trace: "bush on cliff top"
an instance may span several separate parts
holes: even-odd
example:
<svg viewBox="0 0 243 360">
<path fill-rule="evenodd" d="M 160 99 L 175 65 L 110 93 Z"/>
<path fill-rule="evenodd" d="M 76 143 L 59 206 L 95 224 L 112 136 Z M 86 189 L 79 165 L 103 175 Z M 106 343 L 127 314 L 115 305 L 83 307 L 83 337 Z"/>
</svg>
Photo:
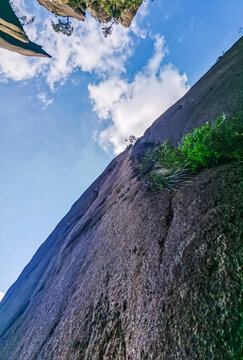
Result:
<svg viewBox="0 0 243 360">
<path fill-rule="evenodd" d="M 136 11 L 141 4 L 143 0 L 69 0 L 69 4 L 75 8 L 79 7 L 80 8 L 85 12 L 86 8 L 89 7 L 93 9 L 98 12 L 103 8 L 106 12 L 108 16 L 109 16 L 113 19 L 119 19 L 125 9 L 133 9 L 133 7 Z"/>
<path fill-rule="evenodd" d="M 243 112 L 228 120 L 224 114 L 220 117 L 212 124 L 207 123 L 199 129 L 195 129 L 192 134 L 187 134 L 178 146 L 173 145 L 168 141 L 163 142 L 163 144 L 156 146 L 146 154 L 140 167 L 141 176 L 146 176 L 147 180 L 147 185 L 153 190 L 157 191 L 163 189 L 174 190 L 177 184 L 189 178 L 193 173 L 197 173 L 205 168 L 210 168 L 220 164 L 236 161 L 242 162 L 243 158 L 243 147 L 242 143 L 243 127 Z"/>
</svg>

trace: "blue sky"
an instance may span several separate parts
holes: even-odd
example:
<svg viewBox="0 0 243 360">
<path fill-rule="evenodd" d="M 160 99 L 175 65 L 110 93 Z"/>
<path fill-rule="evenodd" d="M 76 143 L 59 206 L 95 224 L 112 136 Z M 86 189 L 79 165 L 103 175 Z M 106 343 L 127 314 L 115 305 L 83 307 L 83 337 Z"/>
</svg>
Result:
<svg viewBox="0 0 243 360">
<path fill-rule="evenodd" d="M 161 0 L 147 1 L 140 9 L 130 29 L 115 26 L 112 36 L 104 39 L 99 23 L 88 16 L 85 22 L 74 21 L 75 32 L 71 37 L 55 34 L 50 27 L 50 21 L 55 17 L 35 2 L 16 0 L 15 5 L 21 13 L 36 17 L 35 23 L 25 28 L 31 40 L 41 44 L 52 55 L 52 59 L 31 59 L 0 49 L 0 160 L 1 178 L 0 195 L 1 199 L 0 220 L 0 292 L 5 293 L 34 254 L 37 249 L 69 209 L 73 203 L 103 170 L 113 157 L 125 147 L 125 136 L 132 134 L 140 136 L 159 114 L 163 112 L 179 98 L 215 63 L 216 59 L 240 37 L 239 29 L 242 25 L 243 4 L 241 0 Z"/>
</svg>

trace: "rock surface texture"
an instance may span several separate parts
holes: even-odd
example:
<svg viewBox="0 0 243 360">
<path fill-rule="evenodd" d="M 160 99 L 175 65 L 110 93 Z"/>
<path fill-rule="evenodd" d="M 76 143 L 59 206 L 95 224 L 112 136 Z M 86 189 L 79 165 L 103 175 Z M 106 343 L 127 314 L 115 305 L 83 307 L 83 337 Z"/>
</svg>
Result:
<svg viewBox="0 0 243 360">
<path fill-rule="evenodd" d="M 117 0 L 116 2 L 109 0 L 105 1 L 101 0 L 86 0 L 82 1 L 78 0 L 38 0 L 39 3 L 45 7 L 50 11 L 55 14 L 59 16 L 68 17 L 72 17 L 78 20 L 84 20 L 86 16 L 86 10 L 101 23 L 107 23 L 115 16 L 120 23 L 125 27 L 129 27 L 141 4 L 142 0 L 135 1 L 124 9 L 124 4 L 127 2 L 123 0 Z M 120 14 L 116 16 L 116 7 Z M 112 6 L 115 9 L 107 11 L 108 7 L 110 10 Z M 111 15 L 113 12 L 114 16 Z"/>
<path fill-rule="evenodd" d="M 222 111 L 231 114 L 242 109 L 242 76 L 243 38 L 231 48 L 187 94 L 156 121 L 135 146 L 116 157 L 101 175 L 79 199 L 34 256 L 15 283 L 9 290 L 0 304 L 0 360 L 100 360 L 176 360 L 240 359 L 240 319 L 242 280 L 242 242 L 240 237 L 242 193 L 240 167 L 236 164 L 230 164 L 207 170 L 180 186 L 177 192 L 152 194 L 137 177 L 137 163 L 150 144 L 167 137 L 176 142 L 187 132 L 207 121 L 213 121 Z"/>
<path fill-rule="evenodd" d="M 13 52 L 16 52 L 23 55 L 30 56 L 50 57 L 42 48 L 42 47 L 30 41 L 27 36 L 21 24 L 10 5 L 9 0 L 1 0 L 0 3 L 0 47 Z"/>
</svg>

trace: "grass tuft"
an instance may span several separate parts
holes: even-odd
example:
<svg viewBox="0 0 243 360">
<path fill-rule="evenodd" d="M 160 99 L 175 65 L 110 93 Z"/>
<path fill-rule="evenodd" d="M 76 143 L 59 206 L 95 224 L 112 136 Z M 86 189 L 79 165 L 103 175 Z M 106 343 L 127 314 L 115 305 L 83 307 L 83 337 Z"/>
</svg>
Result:
<svg viewBox="0 0 243 360">
<path fill-rule="evenodd" d="M 174 145 L 167 140 L 160 145 L 156 145 L 153 149 L 146 153 L 140 167 L 140 173 L 142 177 L 146 177 L 146 183 L 149 188 L 154 191 L 158 191 L 164 189 L 171 191 L 175 190 L 180 183 L 189 179 L 192 175 L 197 173 L 206 168 L 210 168 L 218 165 L 235 161 L 242 162 L 243 158 L 243 144 L 242 140 L 243 130 L 243 111 L 236 116 L 229 119 L 223 114 L 212 124 L 207 123 L 198 129 L 194 129 L 193 133 L 187 134 L 178 146 Z"/>
</svg>

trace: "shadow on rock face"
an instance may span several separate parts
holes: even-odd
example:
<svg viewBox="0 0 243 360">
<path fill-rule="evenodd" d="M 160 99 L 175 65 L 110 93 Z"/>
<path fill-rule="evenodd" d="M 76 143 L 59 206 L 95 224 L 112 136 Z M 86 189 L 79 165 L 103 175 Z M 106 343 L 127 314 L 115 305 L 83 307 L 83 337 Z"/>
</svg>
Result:
<svg viewBox="0 0 243 360">
<path fill-rule="evenodd" d="M 1 0 L 0 5 L 0 47 L 13 52 L 16 52 L 23 55 L 29 56 L 52 57 L 44 51 L 42 47 L 30 41 L 23 28 L 18 18 L 15 14 L 11 6 L 10 5 L 9 0 Z"/>
<path fill-rule="evenodd" d="M 112 20 L 117 20 L 121 25 L 125 27 L 129 27 L 139 8 L 143 1 L 144 0 L 128 1 L 121 0 L 113 1 L 109 0 L 105 1 L 100 0 L 96 1 L 86 0 L 82 1 L 76 0 L 77 1 L 69 0 L 38 0 L 39 3 L 53 13 L 59 16 L 67 17 L 71 17 L 80 20 L 84 20 L 86 16 L 86 10 L 95 18 L 101 23 L 105 24 Z"/>
</svg>

